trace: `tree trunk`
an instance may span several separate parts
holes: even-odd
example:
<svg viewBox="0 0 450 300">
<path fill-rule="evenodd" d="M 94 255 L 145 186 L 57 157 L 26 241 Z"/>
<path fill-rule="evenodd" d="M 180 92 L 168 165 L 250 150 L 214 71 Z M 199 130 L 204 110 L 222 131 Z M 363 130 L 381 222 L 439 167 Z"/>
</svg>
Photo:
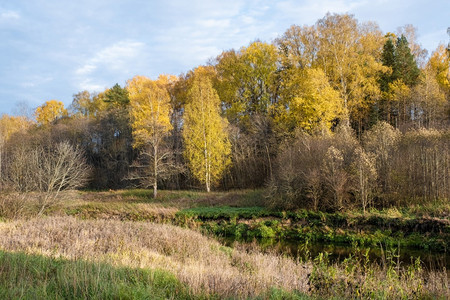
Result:
<svg viewBox="0 0 450 300">
<path fill-rule="evenodd" d="M 157 177 L 158 173 L 157 170 L 158 154 L 158 150 L 157 146 L 154 146 L 154 169 L 153 188 L 153 197 L 156 198 L 157 196 Z"/>
</svg>

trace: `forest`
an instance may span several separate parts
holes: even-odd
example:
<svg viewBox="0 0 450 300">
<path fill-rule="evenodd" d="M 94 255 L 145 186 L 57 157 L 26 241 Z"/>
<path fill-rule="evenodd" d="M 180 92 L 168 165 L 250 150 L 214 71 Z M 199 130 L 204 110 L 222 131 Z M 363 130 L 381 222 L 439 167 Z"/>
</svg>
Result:
<svg viewBox="0 0 450 300">
<path fill-rule="evenodd" d="M 269 187 L 274 204 L 287 207 L 338 210 L 348 205 L 364 208 L 372 205 L 381 207 L 450 198 L 449 158 L 449 121 L 450 113 L 449 50 L 442 44 L 429 57 L 416 41 L 414 27 L 410 25 L 400 28 L 398 33 L 383 34 L 375 23 L 360 23 L 351 15 L 329 14 L 312 26 L 292 26 L 281 36 L 271 43 L 256 41 L 238 50 L 226 50 L 207 64 L 179 76 L 161 75 L 156 81 L 143 76 L 135 76 L 122 87 L 118 84 L 99 93 L 84 91 L 74 94 L 72 105 L 66 109 L 61 101 L 49 100 L 35 110 L 33 118 L 3 115 L 1 119 L 0 153 L 2 186 L 4 190 L 54 192 L 75 186 L 101 190 L 141 186 L 145 188 L 152 187 L 156 197 L 158 189 L 217 189 L 222 190 Z M 50 178 L 52 170 L 59 167 L 65 168 L 58 178 Z"/>
<path fill-rule="evenodd" d="M 375 22 L 361 23 L 352 14 L 328 14 L 311 26 L 293 25 L 272 42 L 254 41 L 238 49 L 225 50 L 204 64 L 177 76 L 162 74 L 154 80 L 137 74 L 123 85 L 117 84 L 103 91 L 75 91 L 71 105 L 66 107 L 60 100 L 48 100 L 36 108 L 32 116 L 1 116 L 0 121 L 0 220 L 59 215 L 62 206 L 69 218 L 57 217 L 31 220 L 24 225 L 30 232 L 39 227 L 54 231 L 61 226 L 73 229 L 71 236 L 87 224 L 77 223 L 71 216 L 92 220 L 89 226 L 99 231 L 109 226 L 124 236 L 140 235 L 137 225 L 129 223 L 125 229 L 118 223 L 101 224 L 104 214 L 115 220 L 148 220 L 204 230 L 216 235 L 281 238 L 289 234 L 305 241 L 317 233 L 317 240 L 376 246 L 391 238 L 394 244 L 398 238 L 389 235 L 396 229 L 415 232 L 404 244 L 448 250 L 450 177 L 450 45 L 440 45 L 430 54 L 418 44 L 416 29 L 411 24 L 384 34 Z M 247 298 L 259 295 L 263 298 L 298 299 L 284 291 L 302 291 L 304 297 L 312 291 L 325 298 L 336 293 L 344 297 L 370 297 L 383 276 L 387 283 L 375 297 L 388 298 L 444 295 L 449 292 L 445 270 L 436 276 L 432 286 L 426 284 L 420 266 L 403 273 L 389 268 L 378 269 L 367 283 L 345 281 L 346 288 L 339 289 L 335 272 L 347 272 L 350 265 L 330 266 L 325 258 L 310 260 L 306 273 L 296 274 L 301 266 L 282 256 L 272 256 L 273 261 L 303 278 L 308 272 L 309 291 L 285 274 L 280 288 L 264 295 L 278 280 L 246 281 L 239 275 L 211 275 L 218 283 L 195 281 L 190 273 L 183 273 L 170 263 L 152 266 L 176 275 L 176 280 L 164 273 L 142 274 L 135 270 L 137 278 L 186 283 L 192 290 L 177 285 L 163 286 L 173 297 L 207 296 Z M 113 206 L 107 207 L 104 200 L 94 204 L 76 206 L 81 196 L 74 196 L 73 189 L 96 194 L 99 199 L 105 195 L 141 200 L 162 202 L 158 212 Z M 261 277 L 269 258 L 252 250 L 233 250 L 210 240 L 205 240 L 211 249 L 217 248 L 243 269 L 255 263 L 253 273 Z M 198 250 L 186 250 L 180 240 L 185 233 L 145 223 L 145 229 L 158 235 L 173 236 L 171 244 L 153 251 L 211 256 L 198 243 Z M 423 217 L 420 207 L 439 207 L 430 213 L 432 233 L 428 234 L 424 218 L 415 226 L 397 222 L 406 214 Z M 184 199 L 192 197 L 209 206 L 215 201 L 227 205 L 211 212 L 193 204 L 180 204 L 171 198 L 172 192 Z M 360 253 L 348 278 L 367 278 L 365 256 Z M 62 246 L 70 259 L 79 257 L 66 244 L 57 246 L 40 241 L 37 233 L 29 233 L 48 248 L 33 253 L 40 254 Z M 309 231 L 294 231 L 292 224 L 277 223 L 274 218 L 296 222 L 311 219 Z M 342 238 L 340 226 L 345 223 L 348 228 L 358 227 L 360 236 Z M 386 232 L 373 234 L 368 242 L 360 227 L 386 227 Z M 373 211 L 394 211 L 398 219 L 392 220 L 376 214 L 377 223 L 371 219 Z M 6 237 L 0 239 L 0 249 L 25 249 L 8 243 Z M 420 280 L 421 290 L 413 290 L 404 283 L 410 280 Z M 393 280 L 385 272 L 395 272 L 397 290 L 388 289 Z M 100 250 L 93 248 L 81 256 L 102 255 Z M 127 241 L 149 255 L 138 240 Z M 121 258 L 119 266 L 140 267 Z M 11 261 L 7 253 L 0 251 L 0 260 Z M 99 266 L 78 266 L 81 271 Z M 414 270 L 423 276 L 409 277 Z M 171 211 L 172 204 L 177 207 L 177 213 Z M 64 201 L 74 198 L 74 205 Z M 30 213 L 30 200 L 35 209 Z M 352 215 L 356 210 L 362 218 Z"/>
</svg>

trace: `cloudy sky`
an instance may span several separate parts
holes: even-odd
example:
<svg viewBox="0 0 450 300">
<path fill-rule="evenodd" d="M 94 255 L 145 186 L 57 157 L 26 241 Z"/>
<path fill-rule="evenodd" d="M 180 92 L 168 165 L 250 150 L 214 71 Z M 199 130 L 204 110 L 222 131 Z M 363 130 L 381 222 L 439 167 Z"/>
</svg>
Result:
<svg viewBox="0 0 450 300">
<path fill-rule="evenodd" d="M 418 39 L 422 46 L 430 51 L 435 50 L 439 43 L 447 43 L 449 38 L 446 32 L 450 24 L 450 0 L 429 0 L 288 0 L 282 1 L 260 0 L 167 0 L 163 1 L 143 0 L 124 1 L 114 0 L 13 0 L 0 0 L 0 113 L 18 113 L 23 106 L 34 108 L 51 99 L 57 99 L 69 106 L 73 94 L 83 90 L 100 91 L 117 83 L 123 86 L 127 80 L 136 75 L 145 75 L 154 79 L 161 73 L 177 75 L 193 68 L 220 54 L 222 50 L 237 49 L 257 39 L 269 42 L 281 34 L 291 25 L 311 25 L 328 13 L 351 13 L 360 21 L 376 21 L 383 32 L 394 31 L 400 26 L 411 24 L 418 28 Z"/>
</svg>

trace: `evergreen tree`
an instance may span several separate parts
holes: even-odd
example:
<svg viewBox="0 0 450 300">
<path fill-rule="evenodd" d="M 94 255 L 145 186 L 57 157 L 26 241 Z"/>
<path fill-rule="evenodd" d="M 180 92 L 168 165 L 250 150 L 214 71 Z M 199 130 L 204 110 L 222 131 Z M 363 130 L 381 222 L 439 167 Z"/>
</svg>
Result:
<svg viewBox="0 0 450 300">
<path fill-rule="evenodd" d="M 393 70 L 395 63 L 395 46 L 392 40 L 392 38 L 388 38 L 383 47 L 382 57 L 381 59 L 384 66 L 389 67 Z M 383 92 L 386 92 L 388 89 L 389 82 L 390 83 L 394 81 L 393 74 L 393 72 L 390 72 L 386 73 L 382 73 L 380 83 L 380 87 Z"/>
<path fill-rule="evenodd" d="M 403 35 L 397 39 L 395 51 L 395 58 L 393 72 L 393 80 L 401 79 L 404 83 L 411 87 L 417 84 L 419 78 L 420 72 L 416 62 L 412 53 L 411 52 L 407 39 Z"/>
<path fill-rule="evenodd" d="M 114 107 L 126 107 L 129 103 L 130 102 L 128 92 L 126 88 L 122 88 L 120 85 L 116 83 L 112 88 L 107 90 L 105 93 L 104 98 L 104 102 L 108 103 Z"/>
</svg>

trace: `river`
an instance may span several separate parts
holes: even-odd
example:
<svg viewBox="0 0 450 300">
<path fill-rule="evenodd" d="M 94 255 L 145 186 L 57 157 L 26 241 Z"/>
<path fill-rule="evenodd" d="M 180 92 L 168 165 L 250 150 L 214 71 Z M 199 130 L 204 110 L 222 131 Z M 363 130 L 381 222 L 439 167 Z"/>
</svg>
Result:
<svg viewBox="0 0 450 300">
<path fill-rule="evenodd" d="M 273 251 L 291 256 L 294 258 L 300 258 L 304 259 L 309 255 L 310 258 L 314 258 L 320 253 L 327 252 L 331 262 L 340 262 L 352 255 L 363 255 L 368 249 L 368 256 L 370 261 L 382 264 L 391 258 L 398 265 L 406 267 L 411 264 L 414 264 L 416 259 L 419 258 L 422 266 L 425 270 L 442 270 L 445 268 L 450 276 L 450 252 L 442 253 L 430 250 L 421 250 L 406 248 L 380 246 L 376 247 L 356 247 L 349 245 L 342 245 L 319 243 L 313 243 L 309 242 L 306 247 L 304 241 L 267 239 L 262 239 L 250 241 L 248 240 L 238 240 L 228 237 L 219 239 L 226 246 L 234 247 L 236 243 L 247 244 L 256 242 L 263 251 Z"/>
</svg>

